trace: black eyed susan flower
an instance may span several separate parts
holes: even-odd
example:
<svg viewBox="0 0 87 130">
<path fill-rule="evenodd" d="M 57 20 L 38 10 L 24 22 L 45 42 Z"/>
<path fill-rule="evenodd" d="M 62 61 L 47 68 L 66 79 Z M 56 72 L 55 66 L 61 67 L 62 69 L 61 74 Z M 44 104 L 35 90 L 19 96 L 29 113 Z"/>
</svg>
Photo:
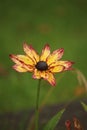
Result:
<svg viewBox="0 0 87 130">
<path fill-rule="evenodd" d="M 26 45 L 28 44 L 24 43 L 23 47 L 25 54 L 26 55 L 17 55 L 11 54 L 10 57 L 13 61 L 14 63 L 15 61 L 15 65 L 13 67 L 16 71 L 21 72 L 33 72 L 33 78 L 36 79 L 40 79 L 42 78 L 46 80 L 53 86 L 55 86 L 56 82 L 54 77 L 54 73 L 61 72 L 68 70 L 69 70 L 73 69 L 71 67 L 73 63 L 74 62 L 68 61 L 60 61 L 60 60 L 62 57 L 64 53 L 64 49 L 62 48 L 59 49 L 54 51 L 51 54 L 50 51 L 50 47 L 47 43 L 42 50 L 42 52 L 40 56 L 38 54 L 31 45 Z"/>
</svg>

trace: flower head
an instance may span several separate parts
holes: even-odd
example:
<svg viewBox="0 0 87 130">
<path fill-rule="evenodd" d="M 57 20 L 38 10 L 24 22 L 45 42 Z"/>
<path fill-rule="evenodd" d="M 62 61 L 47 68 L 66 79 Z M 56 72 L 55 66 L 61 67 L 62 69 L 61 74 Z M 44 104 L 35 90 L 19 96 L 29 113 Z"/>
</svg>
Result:
<svg viewBox="0 0 87 130">
<path fill-rule="evenodd" d="M 40 79 L 42 78 L 46 80 L 53 86 L 55 86 L 56 82 L 54 77 L 54 73 L 61 72 L 68 70 L 71 70 L 71 65 L 72 67 L 73 62 L 69 61 L 60 61 L 61 57 L 62 58 L 64 51 L 64 49 L 62 48 L 59 49 L 54 51 L 51 53 L 50 52 L 50 47 L 47 43 L 42 50 L 42 52 L 40 56 L 38 54 L 31 45 L 26 45 L 28 44 L 24 43 L 23 47 L 25 54 L 26 55 L 17 55 L 11 54 L 10 57 L 13 61 L 14 63 L 15 61 L 15 65 L 13 67 L 16 71 L 21 72 L 33 72 L 33 78 L 36 79 Z"/>
</svg>

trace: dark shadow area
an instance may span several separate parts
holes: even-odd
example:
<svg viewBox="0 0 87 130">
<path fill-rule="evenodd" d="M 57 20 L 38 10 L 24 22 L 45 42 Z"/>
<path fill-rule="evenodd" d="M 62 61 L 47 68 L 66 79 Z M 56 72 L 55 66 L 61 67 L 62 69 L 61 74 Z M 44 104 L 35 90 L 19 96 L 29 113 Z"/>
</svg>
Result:
<svg viewBox="0 0 87 130">
<path fill-rule="evenodd" d="M 44 126 L 51 118 L 52 117 L 62 109 L 66 107 L 66 109 L 61 118 L 55 129 L 56 130 L 64 130 L 66 129 L 65 125 L 65 121 L 67 120 L 71 120 L 71 122 L 74 116 L 78 118 L 82 125 L 84 129 L 85 130 L 87 129 L 87 112 L 85 112 L 79 100 L 77 101 L 70 102 L 68 105 L 66 103 L 54 105 L 52 106 L 50 106 L 43 108 L 42 112 L 40 114 L 40 130 L 42 130 Z M 0 130 L 27 130 L 29 126 L 30 121 L 34 113 L 34 111 L 32 110 L 26 110 L 25 112 L 25 110 L 20 112 L 14 113 L 8 113 L 0 114 Z M 80 100 L 87 104 L 87 99 L 82 99 L 84 100 Z"/>
</svg>

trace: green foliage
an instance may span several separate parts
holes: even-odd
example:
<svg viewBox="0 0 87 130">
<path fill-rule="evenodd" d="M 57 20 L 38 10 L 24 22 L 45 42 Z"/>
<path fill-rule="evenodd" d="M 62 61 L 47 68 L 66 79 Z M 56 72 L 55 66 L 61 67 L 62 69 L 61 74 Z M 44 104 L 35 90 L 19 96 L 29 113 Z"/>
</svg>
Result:
<svg viewBox="0 0 87 130">
<path fill-rule="evenodd" d="M 87 112 L 87 104 L 86 104 L 83 102 L 81 102 L 82 105 L 85 111 Z"/>
<path fill-rule="evenodd" d="M 55 115 L 46 125 L 43 130 L 54 130 L 54 129 L 59 121 L 65 109 L 62 110 Z"/>
<path fill-rule="evenodd" d="M 50 44 L 51 48 L 51 51 L 55 50 L 59 48 L 63 47 L 65 51 L 63 58 L 63 60 L 71 60 L 75 62 L 75 67 L 80 69 L 84 74 L 87 78 L 87 71 L 86 73 L 87 65 L 86 55 L 87 51 L 87 13 L 86 0 L 70 0 L 56 0 L 52 1 L 48 0 L 36 0 L 25 0 L 19 1 L 21 0 L 15 0 L 14 2 L 11 0 L 5 1 L 7 0 L 1 0 L 0 3 L 0 46 L 1 44 L 0 51 L 0 112 L 13 111 L 30 108 L 30 107 L 34 107 L 36 95 L 37 81 L 34 81 L 31 77 L 33 76 L 29 73 L 23 73 L 21 74 L 16 72 L 12 69 L 12 65 L 15 64 L 9 59 L 9 54 L 24 54 L 23 49 L 23 42 L 27 42 L 28 44 L 32 44 L 35 49 L 40 53 L 42 48 L 46 42 Z M 60 102 L 64 102 L 64 100 L 68 101 L 69 99 L 72 100 L 71 97 L 73 98 L 79 95 L 76 95 L 75 90 L 77 83 L 74 76 L 69 72 L 64 72 L 64 77 L 59 82 L 59 78 L 60 78 L 62 73 L 57 74 L 56 77 L 57 85 L 54 89 L 50 96 L 51 100 L 47 100 L 49 101 L 47 103 L 51 104 Z M 41 92 L 40 98 L 42 101 L 50 87 L 47 82 L 43 81 L 42 91 Z"/>
</svg>

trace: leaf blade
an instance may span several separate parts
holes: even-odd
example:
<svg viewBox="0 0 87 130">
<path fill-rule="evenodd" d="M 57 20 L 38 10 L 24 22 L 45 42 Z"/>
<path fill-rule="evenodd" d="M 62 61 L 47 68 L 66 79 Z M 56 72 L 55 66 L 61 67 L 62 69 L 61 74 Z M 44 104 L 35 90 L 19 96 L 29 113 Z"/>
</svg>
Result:
<svg viewBox="0 0 87 130">
<path fill-rule="evenodd" d="M 43 130 L 54 130 L 54 129 L 59 121 L 62 115 L 65 110 L 66 109 L 63 109 L 54 116 L 53 117 L 46 125 Z"/>
<path fill-rule="evenodd" d="M 87 112 L 87 104 L 86 104 L 83 102 L 81 102 L 82 105 L 85 111 Z"/>
</svg>

